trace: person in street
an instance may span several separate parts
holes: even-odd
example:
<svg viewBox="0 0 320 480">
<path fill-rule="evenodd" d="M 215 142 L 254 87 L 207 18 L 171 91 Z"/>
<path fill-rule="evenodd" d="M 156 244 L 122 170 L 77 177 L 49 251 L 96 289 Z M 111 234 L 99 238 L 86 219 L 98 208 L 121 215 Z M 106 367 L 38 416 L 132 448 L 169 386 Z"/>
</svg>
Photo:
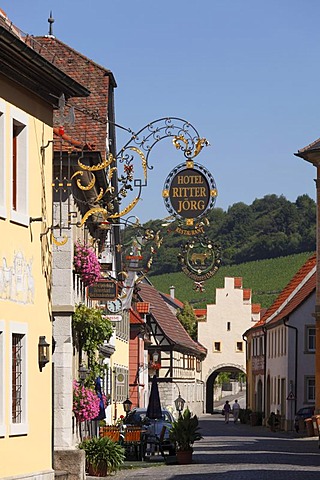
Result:
<svg viewBox="0 0 320 480">
<path fill-rule="evenodd" d="M 223 408 L 224 411 L 225 421 L 226 424 L 229 423 L 229 419 L 231 408 L 231 407 L 228 400 L 227 399 Z"/>
<path fill-rule="evenodd" d="M 236 424 L 238 420 L 240 411 L 240 406 L 237 399 L 235 399 L 235 401 L 232 407 L 232 411 L 234 419 L 234 423 Z"/>
</svg>

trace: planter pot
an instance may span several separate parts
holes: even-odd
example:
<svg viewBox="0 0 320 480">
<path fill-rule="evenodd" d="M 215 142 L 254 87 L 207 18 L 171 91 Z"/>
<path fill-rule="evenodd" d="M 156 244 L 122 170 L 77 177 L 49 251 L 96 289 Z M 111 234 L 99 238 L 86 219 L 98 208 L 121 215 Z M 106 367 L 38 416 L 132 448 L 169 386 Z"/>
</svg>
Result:
<svg viewBox="0 0 320 480">
<path fill-rule="evenodd" d="M 89 476 L 106 477 L 107 475 L 107 466 L 105 462 L 103 462 L 97 467 L 96 467 L 89 463 L 88 468 L 88 474 Z"/>
<path fill-rule="evenodd" d="M 177 451 L 176 454 L 178 464 L 183 465 L 192 463 L 192 458 L 193 450 L 189 450 L 185 451 Z"/>
</svg>

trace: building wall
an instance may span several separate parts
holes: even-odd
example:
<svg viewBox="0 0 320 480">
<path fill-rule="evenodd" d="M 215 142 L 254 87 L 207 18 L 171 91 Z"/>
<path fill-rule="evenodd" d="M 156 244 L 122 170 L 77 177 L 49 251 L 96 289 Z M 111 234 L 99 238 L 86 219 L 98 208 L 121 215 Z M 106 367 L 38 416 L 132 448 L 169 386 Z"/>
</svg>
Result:
<svg viewBox="0 0 320 480">
<path fill-rule="evenodd" d="M 231 366 L 244 372 L 246 371 L 245 344 L 242 335 L 253 323 L 251 299 L 245 301 L 243 288 L 235 287 L 235 279 L 226 277 L 224 288 L 216 289 L 216 304 L 211 304 L 207 305 L 207 316 L 206 321 L 198 323 L 198 340 L 203 346 L 207 348 L 207 356 L 202 365 L 204 382 L 210 375 L 215 369 L 227 366 Z M 242 347 L 242 351 L 236 348 L 238 341 Z M 217 342 L 220 344 L 220 352 L 215 347 Z"/>
<path fill-rule="evenodd" d="M 282 324 L 268 330 L 268 336 L 266 357 L 267 367 L 267 376 L 269 375 L 271 384 L 270 407 L 270 411 L 279 412 L 284 418 L 284 424 L 285 428 L 290 428 L 291 423 L 297 410 L 303 406 L 311 403 L 306 400 L 306 377 L 315 377 L 315 352 L 308 352 L 306 338 L 306 325 L 310 326 L 314 326 L 315 322 L 313 314 L 315 306 L 315 292 L 295 310 L 290 316 L 287 323 L 291 326 L 297 328 L 298 356 L 296 360 L 296 329 L 289 328 Z M 294 394 L 293 400 L 288 399 L 291 390 Z"/>
<path fill-rule="evenodd" d="M 39 336 L 45 336 L 48 343 L 52 343 L 52 327 L 50 305 L 50 283 L 51 263 L 50 240 L 46 234 L 40 240 L 40 233 L 45 232 L 47 226 L 52 225 L 51 210 L 52 201 L 51 192 L 51 149 L 44 150 L 44 155 L 41 154 L 41 147 L 47 144 L 52 138 L 52 108 L 38 98 L 0 77 L 0 133 L 1 139 L 0 166 L 0 189 L 3 193 L 0 208 L 0 231 L 1 235 L 0 252 L 0 389 L 0 478 L 53 478 L 51 451 L 52 415 L 51 362 L 40 371 L 38 364 L 38 350 Z M 12 387 L 12 359 L 18 353 L 11 343 L 13 333 L 21 334 L 22 382 L 22 419 L 12 423 L 11 403 Z M 18 145 L 18 156 L 24 155 L 23 165 L 18 165 L 18 169 L 22 169 L 23 177 L 18 176 L 18 205 L 24 195 L 24 204 L 19 206 L 17 212 L 11 211 L 12 159 L 12 126 L 13 120 L 24 124 L 22 140 Z M 43 221 L 39 220 L 29 225 L 29 217 L 42 217 Z M 18 211 L 22 211 L 22 215 L 17 215 Z M 37 452 L 36 456 L 29 453 Z"/>
</svg>

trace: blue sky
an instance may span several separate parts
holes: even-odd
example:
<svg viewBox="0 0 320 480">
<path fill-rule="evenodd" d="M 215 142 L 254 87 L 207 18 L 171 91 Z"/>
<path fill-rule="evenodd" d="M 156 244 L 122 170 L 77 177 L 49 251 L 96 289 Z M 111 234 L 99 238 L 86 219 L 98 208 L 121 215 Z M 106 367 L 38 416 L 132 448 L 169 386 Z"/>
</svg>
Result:
<svg viewBox="0 0 320 480">
<path fill-rule="evenodd" d="M 320 2 L 316 0 L 202 0 L 193 3 L 182 0 L 163 0 L 156 2 L 149 0 L 27 0 L 0 0 L 0 6 L 20 29 L 32 35 L 43 35 L 49 33 L 47 19 L 51 9 L 55 20 L 53 27 L 56 37 L 113 72 L 118 86 L 115 92 L 116 122 L 137 132 L 150 122 L 163 117 L 178 117 L 188 120 L 211 145 L 196 158 L 214 175 L 218 190 L 216 206 L 225 209 L 237 202 L 252 203 L 254 199 L 273 193 L 293 201 L 304 192 L 315 199 L 315 168 L 293 154 L 320 136 L 319 80 L 320 74 Z M 185 161 L 181 153 L 174 151 L 169 139 L 160 141 L 149 156 L 153 167 L 139 205 L 131 212 L 144 221 L 168 216 L 161 194 L 165 179 L 174 166 Z M 118 130 L 118 150 L 130 138 Z"/>
</svg>

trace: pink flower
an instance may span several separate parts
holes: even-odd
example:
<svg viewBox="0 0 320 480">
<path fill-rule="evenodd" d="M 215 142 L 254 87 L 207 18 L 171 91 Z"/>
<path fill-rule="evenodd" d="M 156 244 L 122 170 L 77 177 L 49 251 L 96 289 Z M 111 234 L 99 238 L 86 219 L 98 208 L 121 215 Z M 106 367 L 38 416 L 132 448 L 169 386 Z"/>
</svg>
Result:
<svg viewBox="0 0 320 480">
<path fill-rule="evenodd" d="M 99 279 L 101 274 L 101 270 L 99 262 L 92 247 L 85 244 L 82 244 L 78 241 L 74 246 L 74 267 L 75 273 L 79 274 L 85 286 L 89 286 L 94 284 Z"/>
<path fill-rule="evenodd" d="M 100 400 L 95 391 L 92 390 L 81 385 L 76 381 L 74 381 L 73 386 L 73 411 L 78 421 L 81 422 L 88 420 L 91 420 L 97 417 L 99 413 Z"/>
</svg>

